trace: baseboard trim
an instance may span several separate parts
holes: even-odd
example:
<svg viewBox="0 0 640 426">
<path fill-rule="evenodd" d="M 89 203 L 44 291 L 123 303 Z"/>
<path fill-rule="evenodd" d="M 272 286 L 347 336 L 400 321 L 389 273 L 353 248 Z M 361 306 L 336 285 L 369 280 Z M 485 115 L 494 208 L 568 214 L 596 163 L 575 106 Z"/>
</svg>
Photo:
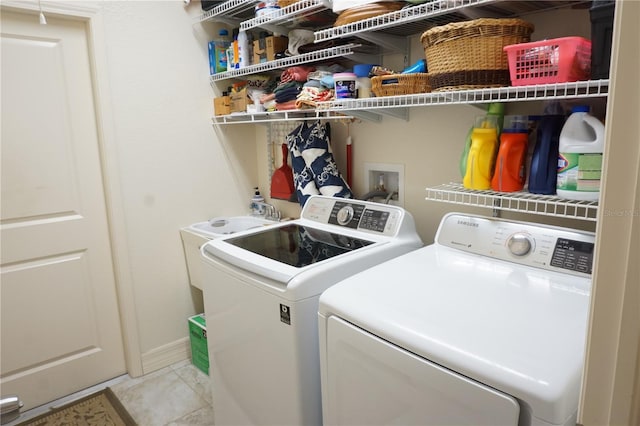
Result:
<svg viewBox="0 0 640 426">
<path fill-rule="evenodd" d="M 189 337 L 185 337 L 142 354 L 142 362 L 143 374 L 147 374 L 183 360 L 190 358 L 190 342 Z"/>
</svg>

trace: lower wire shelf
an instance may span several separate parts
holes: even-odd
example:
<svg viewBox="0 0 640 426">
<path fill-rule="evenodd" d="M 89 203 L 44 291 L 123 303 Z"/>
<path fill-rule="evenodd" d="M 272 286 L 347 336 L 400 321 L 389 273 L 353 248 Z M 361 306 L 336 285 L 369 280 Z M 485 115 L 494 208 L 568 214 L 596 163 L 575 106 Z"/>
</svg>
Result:
<svg viewBox="0 0 640 426">
<path fill-rule="evenodd" d="M 534 194 L 524 191 L 509 193 L 498 192 L 489 190 L 472 190 L 465 188 L 459 183 L 450 183 L 426 188 L 427 194 L 426 200 L 435 201 L 469 206 L 489 208 L 498 210 L 518 212 L 591 221 L 597 221 L 598 202 L 593 201 L 578 201 L 559 198 L 555 196 Z"/>
</svg>

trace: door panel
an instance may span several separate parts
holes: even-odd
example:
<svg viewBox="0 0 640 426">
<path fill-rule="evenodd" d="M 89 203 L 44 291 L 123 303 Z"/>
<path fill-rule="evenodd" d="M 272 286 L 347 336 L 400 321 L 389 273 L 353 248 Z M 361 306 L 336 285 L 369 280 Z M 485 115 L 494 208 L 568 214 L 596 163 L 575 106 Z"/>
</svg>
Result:
<svg viewBox="0 0 640 426">
<path fill-rule="evenodd" d="M 39 405 L 116 376 L 125 372 L 124 357 L 108 228 L 95 112 L 87 30 L 84 22 L 47 16 L 48 25 L 39 25 L 37 16 L 2 10 L 2 85 L 1 232 L 1 383 L 3 394 L 18 394 L 25 403 L 25 409 Z"/>
<path fill-rule="evenodd" d="M 330 425 L 458 425 L 518 425 L 520 407 L 515 399 L 406 351 L 360 329 L 339 318 L 332 316 L 327 321 L 326 400 L 323 400 L 323 420 Z"/>
</svg>

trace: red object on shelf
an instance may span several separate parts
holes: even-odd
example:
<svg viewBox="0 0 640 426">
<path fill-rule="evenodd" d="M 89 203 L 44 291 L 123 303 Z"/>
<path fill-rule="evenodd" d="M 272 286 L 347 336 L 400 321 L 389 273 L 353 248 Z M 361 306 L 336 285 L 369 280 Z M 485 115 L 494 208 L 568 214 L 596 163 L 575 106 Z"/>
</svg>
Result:
<svg viewBox="0 0 640 426">
<path fill-rule="evenodd" d="M 507 54 L 508 59 L 511 83 L 514 86 L 570 82 L 590 79 L 591 73 L 591 41 L 580 37 L 566 37 L 540 41 L 510 45 L 503 48 Z"/>
</svg>

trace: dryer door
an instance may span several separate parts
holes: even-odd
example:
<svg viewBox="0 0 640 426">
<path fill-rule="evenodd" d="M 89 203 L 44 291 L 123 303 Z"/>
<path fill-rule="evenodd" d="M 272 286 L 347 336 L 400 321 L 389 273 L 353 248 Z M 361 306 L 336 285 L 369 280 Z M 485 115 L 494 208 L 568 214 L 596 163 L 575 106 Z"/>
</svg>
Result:
<svg viewBox="0 0 640 426">
<path fill-rule="evenodd" d="M 520 407 L 514 398 L 452 372 L 389 343 L 333 315 L 327 322 L 326 372 L 322 375 L 326 380 L 324 392 L 323 411 L 324 423 L 334 425 L 353 425 L 357 424 L 378 425 L 518 425 Z"/>
</svg>

